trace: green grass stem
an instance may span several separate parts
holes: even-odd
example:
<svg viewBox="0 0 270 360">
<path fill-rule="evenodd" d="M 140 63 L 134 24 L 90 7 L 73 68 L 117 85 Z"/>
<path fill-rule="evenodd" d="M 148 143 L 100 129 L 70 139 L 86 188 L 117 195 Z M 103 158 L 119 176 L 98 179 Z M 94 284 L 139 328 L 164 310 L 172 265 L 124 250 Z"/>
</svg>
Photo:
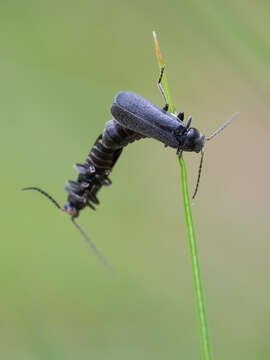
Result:
<svg viewBox="0 0 270 360">
<path fill-rule="evenodd" d="M 193 221 L 187 177 L 187 171 L 183 155 L 178 158 L 181 170 L 182 191 L 184 211 L 185 211 L 186 227 L 187 231 L 190 255 L 192 269 L 196 303 L 199 320 L 201 345 L 202 359 L 205 360 L 211 360 L 212 358 L 208 331 L 207 320 L 202 284 L 199 262 L 196 240 L 195 230 Z M 168 101 L 170 113 L 174 111 L 174 106 L 169 91 L 166 73 L 165 71 L 162 81 L 162 85 Z M 157 33 L 153 32 L 154 41 L 156 53 L 160 69 L 162 68 L 163 62 L 156 34 Z"/>
</svg>

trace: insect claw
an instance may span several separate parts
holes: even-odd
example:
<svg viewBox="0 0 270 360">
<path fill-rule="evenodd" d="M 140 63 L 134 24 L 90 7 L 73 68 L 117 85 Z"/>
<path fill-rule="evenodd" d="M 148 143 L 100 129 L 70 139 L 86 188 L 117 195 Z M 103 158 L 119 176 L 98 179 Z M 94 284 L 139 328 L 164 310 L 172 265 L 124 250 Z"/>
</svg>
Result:
<svg viewBox="0 0 270 360">
<path fill-rule="evenodd" d="M 90 201 L 89 199 L 87 203 L 88 205 L 92 210 L 96 211 L 96 209 L 94 205 L 90 202 Z"/>
<path fill-rule="evenodd" d="M 90 192 L 89 195 L 90 200 L 94 203 L 97 204 L 99 204 L 100 203 L 98 199 L 94 193 L 92 192 Z"/>
<path fill-rule="evenodd" d="M 105 178 L 103 183 L 105 186 L 109 186 L 112 185 L 112 181 L 108 178 Z"/>
<path fill-rule="evenodd" d="M 183 151 L 179 146 L 176 153 L 180 158 L 182 155 Z"/>
<path fill-rule="evenodd" d="M 83 175 L 87 174 L 87 168 L 82 164 L 74 164 L 73 166 L 76 171 L 80 174 L 84 174 Z"/>
</svg>

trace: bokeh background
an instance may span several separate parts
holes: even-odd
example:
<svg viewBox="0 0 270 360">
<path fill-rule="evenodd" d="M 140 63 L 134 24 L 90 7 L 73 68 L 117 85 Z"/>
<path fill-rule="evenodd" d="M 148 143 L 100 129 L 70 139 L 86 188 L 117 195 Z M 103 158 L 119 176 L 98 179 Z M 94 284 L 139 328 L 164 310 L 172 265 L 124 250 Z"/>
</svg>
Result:
<svg viewBox="0 0 270 360">
<path fill-rule="evenodd" d="M 270 354 L 269 336 L 270 306 L 269 184 L 270 180 L 269 152 L 270 78 L 269 16 L 270 6 L 268 1 L 136 1 L 27 1 L 1 1 L 0 7 L 1 147 L 1 227 L 0 275 L 1 279 L 0 313 L 0 356 L 5 360 L 58 359 L 200 359 L 199 333 L 181 198 L 179 168 L 174 151 L 153 140 L 144 140 L 126 148 L 111 176 L 113 187 L 101 189 L 100 196 L 101 204 L 96 212 L 85 210 L 78 221 L 114 266 L 117 274 L 113 279 L 98 261 L 65 214 L 60 212 L 48 201 L 37 193 L 22 193 L 20 187 L 33 185 L 42 187 L 63 204 L 67 196 L 63 188 L 66 179 L 76 179 L 73 164 L 84 160 L 91 146 L 110 118 L 110 105 L 119 90 L 132 90 L 158 104 L 164 104 L 156 85 L 158 70 L 152 39 L 152 30 L 156 30 L 167 67 L 169 85 L 176 109 L 193 115 L 193 125 L 208 135 L 238 110 L 241 114 L 225 132 L 207 145 L 205 161 L 199 194 L 193 207 L 214 359 L 267 359 Z M 199 159 L 197 154 L 186 154 L 191 191 L 195 183 Z"/>
</svg>

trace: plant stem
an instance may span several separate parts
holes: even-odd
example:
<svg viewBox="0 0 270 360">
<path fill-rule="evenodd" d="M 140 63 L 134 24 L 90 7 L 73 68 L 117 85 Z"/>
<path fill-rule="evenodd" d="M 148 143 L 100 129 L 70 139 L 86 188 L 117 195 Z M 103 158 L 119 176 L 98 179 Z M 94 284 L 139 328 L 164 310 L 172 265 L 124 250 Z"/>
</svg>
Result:
<svg viewBox="0 0 270 360">
<path fill-rule="evenodd" d="M 183 201 L 185 212 L 186 225 L 188 237 L 189 245 L 190 256 L 192 267 L 193 278 L 196 301 L 197 311 L 199 316 L 200 332 L 201 343 L 202 351 L 202 358 L 205 360 L 211 360 L 211 351 L 208 331 L 207 320 L 201 277 L 199 261 L 197 247 L 196 242 L 196 238 L 194 226 L 191 209 L 190 199 L 187 181 L 187 175 L 186 166 L 183 157 L 179 157 L 179 162 L 181 169 L 182 191 L 183 197 Z"/>
<path fill-rule="evenodd" d="M 192 216 L 190 198 L 188 186 L 186 166 L 182 155 L 178 157 L 181 170 L 183 204 L 185 213 L 186 227 L 188 237 L 190 256 L 192 268 L 194 286 L 197 310 L 199 317 L 200 334 L 202 357 L 203 360 L 211 360 L 211 351 L 208 331 L 207 320 L 201 277 L 196 240 L 195 230 Z M 162 83 L 169 105 L 169 111 L 173 112 L 174 107 L 169 92 L 166 74 L 164 73 Z M 156 53 L 160 69 L 163 67 L 163 63 L 157 37 L 155 32 L 153 32 L 154 41 Z"/>
</svg>

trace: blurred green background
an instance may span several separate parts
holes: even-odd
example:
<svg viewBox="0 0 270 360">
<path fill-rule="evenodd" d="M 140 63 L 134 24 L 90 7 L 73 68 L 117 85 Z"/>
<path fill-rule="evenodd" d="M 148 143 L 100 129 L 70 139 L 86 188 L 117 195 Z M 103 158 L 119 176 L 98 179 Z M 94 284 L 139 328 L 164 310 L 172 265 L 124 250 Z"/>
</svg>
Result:
<svg viewBox="0 0 270 360">
<path fill-rule="evenodd" d="M 96 213 L 85 209 L 78 221 L 117 270 L 117 276 L 112 278 L 98 261 L 65 214 L 60 212 L 48 201 L 36 193 L 22 193 L 19 188 L 32 185 L 42 187 L 63 204 L 67 195 L 63 189 L 66 179 L 76 179 L 72 165 L 85 159 L 91 146 L 110 118 L 110 106 L 116 93 L 124 89 L 134 91 L 160 105 L 164 103 L 156 85 L 158 72 L 151 32 L 156 29 L 166 65 L 170 89 L 177 110 L 193 115 L 193 125 L 208 135 L 237 111 L 240 115 L 224 133 L 208 144 L 199 194 L 193 207 L 214 359 L 267 359 L 270 354 L 270 301 L 269 189 L 270 177 L 269 154 L 270 75 L 269 18 L 270 5 L 268 1 L 135 1 L 1 1 L 0 7 L 1 141 L 2 167 L 1 192 L 1 297 L 0 354 L 3 359 L 168 359 L 200 359 L 199 333 L 181 198 L 179 167 L 174 151 L 153 140 L 144 140 L 126 148 L 111 176 L 113 187 L 101 189 L 100 196 L 101 204 Z M 192 191 L 194 187 L 199 161 L 197 154 L 185 154 Z"/>
</svg>

